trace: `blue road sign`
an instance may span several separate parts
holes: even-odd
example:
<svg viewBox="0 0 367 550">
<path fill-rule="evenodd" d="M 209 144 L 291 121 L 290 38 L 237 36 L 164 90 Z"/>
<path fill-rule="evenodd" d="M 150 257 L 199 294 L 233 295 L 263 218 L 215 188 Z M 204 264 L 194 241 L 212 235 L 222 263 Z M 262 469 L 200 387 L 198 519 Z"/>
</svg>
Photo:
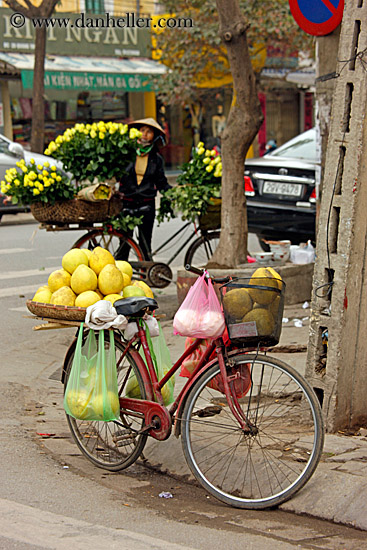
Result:
<svg viewBox="0 0 367 550">
<path fill-rule="evenodd" d="M 330 33 L 341 23 L 344 9 L 344 0 L 289 0 L 289 3 L 292 15 L 300 27 L 309 34 L 316 36 L 322 36 Z"/>
</svg>

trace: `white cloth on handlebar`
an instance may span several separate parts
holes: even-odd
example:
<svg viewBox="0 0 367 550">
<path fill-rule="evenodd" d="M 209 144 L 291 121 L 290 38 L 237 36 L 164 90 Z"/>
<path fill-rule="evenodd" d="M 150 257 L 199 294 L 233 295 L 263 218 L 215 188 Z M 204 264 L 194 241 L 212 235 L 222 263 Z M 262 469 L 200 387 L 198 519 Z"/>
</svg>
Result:
<svg viewBox="0 0 367 550">
<path fill-rule="evenodd" d="M 111 328 L 115 328 L 123 330 L 127 327 L 128 321 L 125 316 L 117 314 L 116 310 L 110 302 L 106 300 L 101 300 L 88 307 L 86 311 L 85 324 L 87 327 L 95 330 L 99 330 Z"/>
</svg>

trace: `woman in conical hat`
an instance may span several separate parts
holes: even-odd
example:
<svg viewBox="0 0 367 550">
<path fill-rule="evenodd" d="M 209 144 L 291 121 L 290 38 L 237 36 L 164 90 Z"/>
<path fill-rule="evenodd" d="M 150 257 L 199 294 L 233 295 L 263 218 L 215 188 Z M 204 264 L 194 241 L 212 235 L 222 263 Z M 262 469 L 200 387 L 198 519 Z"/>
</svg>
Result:
<svg viewBox="0 0 367 550">
<path fill-rule="evenodd" d="M 121 177 L 119 191 L 124 194 L 123 209 L 136 210 L 136 216 L 143 216 L 142 224 L 138 226 L 139 236 L 139 244 L 148 260 L 150 256 L 152 235 L 155 217 L 155 202 L 157 191 L 163 193 L 171 188 L 164 173 L 164 161 L 158 150 L 158 142 L 165 144 L 165 133 L 162 127 L 152 118 L 146 118 L 133 121 L 128 125 L 139 129 L 142 134 L 139 139 L 136 159 L 128 165 L 126 173 Z M 128 251 L 123 247 L 117 252 L 116 259 L 128 260 Z M 143 207 L 143 211 L 139 214 L 139 209 Z"/>
</svg>

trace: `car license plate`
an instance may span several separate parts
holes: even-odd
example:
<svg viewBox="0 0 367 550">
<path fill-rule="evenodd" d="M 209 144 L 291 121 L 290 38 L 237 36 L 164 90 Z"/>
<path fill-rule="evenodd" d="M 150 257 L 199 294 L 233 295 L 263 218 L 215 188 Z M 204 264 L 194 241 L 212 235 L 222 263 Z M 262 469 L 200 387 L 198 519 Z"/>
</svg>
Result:
<svg viewBox="0 0 367 550">
<path fill-rule="evenodd" d="M 297 184 L 276 182 L 265 181 L 263 186 L 262 193 L 267 194 L 284 195 L 297 197 L 301 196 L 302 190 L 302 185 Z"/>
</svg>

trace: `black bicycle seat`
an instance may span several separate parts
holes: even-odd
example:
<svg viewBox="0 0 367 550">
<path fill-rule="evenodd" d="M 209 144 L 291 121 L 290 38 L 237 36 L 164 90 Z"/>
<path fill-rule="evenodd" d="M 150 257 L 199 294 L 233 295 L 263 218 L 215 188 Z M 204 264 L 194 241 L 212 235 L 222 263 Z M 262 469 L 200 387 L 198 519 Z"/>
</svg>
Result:
<svg viewBox="0 0 367 550">
<path fill-rule="evenodd" d="M 155 299 L 144 297 L 131 297 L 129 298 L 125 298 L 120 300 L 116 300 L 113 304 L 118 314 L 120 314 L 128 317 L 129 316 L 142 317 L 146 313 L 152 312 L 156 309 L 158 309 L 158 305 Z"/>
</svg>

